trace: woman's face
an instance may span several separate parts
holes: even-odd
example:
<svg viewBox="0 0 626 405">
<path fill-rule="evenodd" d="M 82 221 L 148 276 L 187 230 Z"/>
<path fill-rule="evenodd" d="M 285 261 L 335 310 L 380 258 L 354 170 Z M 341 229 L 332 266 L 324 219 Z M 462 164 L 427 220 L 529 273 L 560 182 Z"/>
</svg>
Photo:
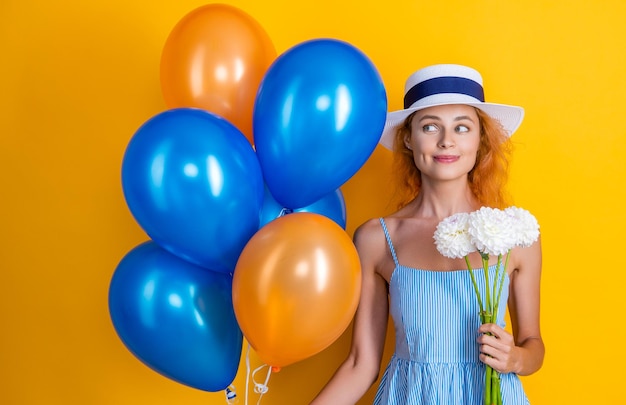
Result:
<svg viewBox="0 0 626 405">
<path fill-rule="evenodd" d="M 414 114 L 411 124 L 411 135 L 405 142 L 406 147 L 413 151 L 414 162 L 422 175 L 422 181 L 427 177 L 442 181 L 454 179 L 465 176 L 471 171 L 475 164 L 480 142 L 480 124 L 478 116 L 474 107 L 463 105 L 446 105 L 431 107 L 418 111 Z"/>
</svg>

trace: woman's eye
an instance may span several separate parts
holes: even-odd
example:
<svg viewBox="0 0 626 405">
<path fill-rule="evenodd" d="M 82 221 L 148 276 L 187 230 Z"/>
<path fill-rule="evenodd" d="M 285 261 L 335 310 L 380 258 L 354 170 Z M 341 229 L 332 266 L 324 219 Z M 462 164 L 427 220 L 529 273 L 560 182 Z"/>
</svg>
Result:
<svg viewBox="0 0 626 405">
<path fill-rule="evenodd" d="M 459 133 L 464 133 L 469 132 L 469 128 L 468 127 L 463 125 L 460 125 L 456 127 L 456 132 Z"/>
<path fill-rule="evenodd" d="M 436 132 L 438 128 L 437 127 L 436 125 L 432 124 L 427 124 L 422 127 L 422 130 L 427 133 L 432 132 Z"/>
</svg>

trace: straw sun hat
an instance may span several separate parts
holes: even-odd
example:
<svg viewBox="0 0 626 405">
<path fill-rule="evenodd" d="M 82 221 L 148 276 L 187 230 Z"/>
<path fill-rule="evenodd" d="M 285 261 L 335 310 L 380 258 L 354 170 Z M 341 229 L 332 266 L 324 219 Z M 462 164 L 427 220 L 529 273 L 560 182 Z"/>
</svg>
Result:
<svg viewBox="0 0 626 405">
<path fill-rule="evenodd" d="M 434 106 L 457 104 L 463 104 L 477 107 L 500 122 L 510 137 L 521 124 L 524 114 L 522 107 L 484 102 L 483 80 L 479 72 L 469 67 L 452 64 L 440 64 L 426 67 L 415 72 L 407 80 L 405 84 L 404 109 L 388 113 L 380 143 L 389 149 L 393 149 L 394 138 L 397 127 L 402 124 L 407 116 L 416 111 Z"/>
</svg>

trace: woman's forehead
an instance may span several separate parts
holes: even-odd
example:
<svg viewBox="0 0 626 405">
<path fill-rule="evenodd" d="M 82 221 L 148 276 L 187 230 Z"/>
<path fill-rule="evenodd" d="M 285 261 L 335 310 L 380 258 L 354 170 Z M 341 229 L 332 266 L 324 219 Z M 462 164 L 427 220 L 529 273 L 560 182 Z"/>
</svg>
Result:
<svg viewBox="0 0 626 405">
<path fill-rule="evenodd" d="M 459 116 L 468 116 L 473 118 L 478 116 L 475 107 L 463 104 L 451 104 L 447 105 L 433 106 L 415 112 L 415 117 L 420 118 L 426 116 L 440 117 Z"/>
</svg>

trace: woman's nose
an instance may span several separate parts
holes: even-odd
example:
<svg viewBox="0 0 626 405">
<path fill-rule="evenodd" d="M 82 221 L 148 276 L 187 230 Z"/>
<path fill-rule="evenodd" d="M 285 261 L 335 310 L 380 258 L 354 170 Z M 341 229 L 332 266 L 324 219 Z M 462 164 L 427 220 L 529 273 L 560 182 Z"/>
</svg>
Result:
<svg viewBox="0 0 626 405">
<path fill-rule="evenodd" d="M 442 131 L 440 141 L 439 139 L 438 146 L 441 148 L 449 148 L 453 146 L 454 146 L 454 142 L 452 138 L 448 133 L 447 131 Z"/>
</svg>

